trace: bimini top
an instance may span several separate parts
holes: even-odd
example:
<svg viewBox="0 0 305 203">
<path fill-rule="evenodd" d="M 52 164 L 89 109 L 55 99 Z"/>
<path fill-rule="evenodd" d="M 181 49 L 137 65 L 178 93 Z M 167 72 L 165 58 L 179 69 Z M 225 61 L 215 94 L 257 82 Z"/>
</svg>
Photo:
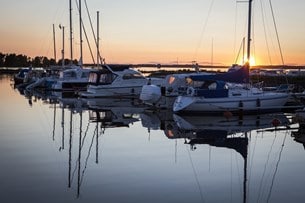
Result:
<svg viewBox="0 0 305 203">
<path fill-rule="evenodd" d="M 231 71 L 224 73 L 220 73 L 212 75 L 192 75 L 188 77 L 194 81 L 198 81 L 215 80 L 228 82 L 235 83 L 249 83 L 249 66 L 247 65 L 245 65 L 243 66 L 237 70 Z"/>
</svg>

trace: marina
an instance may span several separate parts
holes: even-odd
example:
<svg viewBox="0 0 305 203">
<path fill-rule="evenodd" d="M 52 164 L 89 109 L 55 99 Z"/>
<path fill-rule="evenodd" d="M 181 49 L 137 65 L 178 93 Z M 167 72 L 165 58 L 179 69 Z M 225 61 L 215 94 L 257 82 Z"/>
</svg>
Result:
<svg viewBox="0 0 305 203">
<path fill-rule="evenodd" d="M 158 1 L 91 1 L 88 5 L 86 0 L 47 1 L 39 2 L 29 0 L 16 3 L 12 1 L 3 2 L 0 19 L 5 29 L 1 30 L 0 55 L 0 157 L 1 167 L 0 202 L 17 203 L 21 202 L 66 203 L 84 202 L 147 203 L 224 202 L 261 203 L 304 202 L 305 168 L 305 65 L 303 53 L 305 30 L 300 24 L 304 14 L 305 2 L 263 1 L 250 0 L 246 1 Z"/>
<path fill-rule="evenodd" d="M 301 189 L 305 182 L 302 172 L 305 168 L 304 159 L 304 131 L 295 114 L 279 112 L 268 114 L 239 117 L 196 115 L 176 115 L 169 111 L 150 111 L 132 99 L 94 99 L 65 97 L 61 94 L 29 94 L 15 90 L 11 75 L 1 75 L 1 136 L 0 159 L 3 166 L 1 176 L 1 192 L 1 202 L 17 202 L 21 201 L 34 202 L 98 202 L 102 201 L 111 202 L 225 202 L 229 200 L 235 202 L 302 202 L 305 197 Z"/>
</svg>

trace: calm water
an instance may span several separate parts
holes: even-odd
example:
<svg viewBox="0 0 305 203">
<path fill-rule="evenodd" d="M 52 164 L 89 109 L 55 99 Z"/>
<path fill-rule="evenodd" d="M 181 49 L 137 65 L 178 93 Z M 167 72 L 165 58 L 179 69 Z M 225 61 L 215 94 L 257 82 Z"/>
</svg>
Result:
<svg viewBox="0 0 305 203">
<path fill-rule="evenodd" d="M 0 157 L 1 167 L 0 202 L 160 202 L 305 202 L 304 188 L 305 182 L 305 153 L 303 144 L 294 140 L 294 135 L 303 130 L 299 128 L 299 124 L 290 124 L 293 116 L 281 113 L 257 116 L 246 116 L 241 120 L 234 118 L 174 115 L 169 112 L 152 113 L 135 106 L 133 101 L 106 100 L 90 101 L 64 98 L 59 95 L 22 94 L 12 86 L 11 76 L 0 75 L 1 112 Z M 275 117 L 282 123 L 275 132 L 271 123 Z M 292 129 L 285 129 L 288 124 Z"/>
</svg>

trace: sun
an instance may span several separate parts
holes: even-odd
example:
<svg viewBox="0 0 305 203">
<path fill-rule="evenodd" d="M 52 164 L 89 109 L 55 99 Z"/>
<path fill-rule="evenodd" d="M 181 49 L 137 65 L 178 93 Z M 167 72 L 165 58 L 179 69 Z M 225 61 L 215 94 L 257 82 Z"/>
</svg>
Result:
<svg viewBox="0 0 305 203">
<path fill-rule="evenodd" d="M 249 62 L 250 66 L 255 66 L 256 65 L 256 61 L 254 57 L 252 56 L 251 55 Z"/>
<path fill-rule="evenodd" d="M 254 56 L 251 56 L 249 62 L 250 66 L 256 66 L 256 60 Z M 242 64 L 248 61 L 246 57 L 245 56 L 243 61 L 241 61 L 241 65 Z"/>
</svg>

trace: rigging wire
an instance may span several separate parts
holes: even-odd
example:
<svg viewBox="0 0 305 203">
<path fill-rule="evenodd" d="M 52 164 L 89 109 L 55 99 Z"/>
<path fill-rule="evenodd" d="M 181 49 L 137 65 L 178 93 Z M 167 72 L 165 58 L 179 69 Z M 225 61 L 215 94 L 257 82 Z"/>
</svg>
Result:
<svg viewBox="0 0 305 203">
<path fill-rule="evenodd" d="M 211 0 L 211 1 L 208 12 L 207 17 L 205 20 L 203 27 L 201 31 L 199 42 L 197 45 L 196 49 L 195 50 L 195 58 L 197 62 L 197 60 L 198 50 L 201 44 L 203 36 L 205 32 L 207 26 L 208 20 L 210 16 L 212 8 L 214 4 L 214 0 Z"/>
<path fill-rule="evenodd" d="M 282 152 L 284 147 L 285 142 L 288 132 L 289 131 L 286 131 L 280 151 L 277 163 L 276 162 L 276 167 L 273 175 L 271 184 L 270 189 L 268 195 L 267 202 L 269 202 L 271 195 L 274 184 L 275 177 L 277 173 L 279 164 L 281 159 Z"/>
<path fill-rule="evenodd" d="M 196 182 L 198 186 L 200 195 L 202 202 L 205 202 L 204 199 L 200 183 L 199 184 L 198 176 L 195 169 L 194 164 L 191 157 L 190 151 L 187 147 L 187 150 L 191 164 L 192 168 L 195 178 Z"/>
<path fill-rule="evenodd" d="M 95 60 L 93 54 L 90 44 L 88 36 L 84 25 L 83 20 L 81 20 L 81 24 L 84 32 L 87 43 L 90 53 L 93 63 L 95 64 Z M 75 0 L 77 6 L 78 12 L 79 10 L 79 6 L 77 2 L 77 0 Z M 82 61 L 84 60 L 82 59 L 81 59 Z"/>
<path fill-rule="evenodd" d="M 273 8 L 271 0 L 269 0 L 269 2 L 271 10 L 273 21 L 274 26 L 276 34 L 278 44 L 281 58 L 282 64 L 282 65 L 286 64 L 284 62 L 282 51 L 282 50 L 280 42 L 279 37 L 277 26 L 275 21 L 275 17 Z"/>
<path fill-rule="evenodd" d="M 257 201 L 257 203 L 260 201 L 262 188 L 264 186 L 262 186 L 266 171 L 268 163 L 269 163 L 270 155 L 272 151 L 275 141 L 277 137 L 278 136 L 274 136 L 274 138 L 269 151 L 268 153 L 267 160 L 265 164 L 264 169 L 260 183 L 258 194 Z"/>
<path fill-rule="evenodd" d="M 87 126 L 84 137 L 83 138 L 82 143 L 82 147 L 83 147 L 85 139 L 87 135 L 87 133 L 89 129 L 90 122 L 88 122 Z"/>
<path fill-rule="evenodd" d="M 87 4 L 87 0 L 83 1 L 85 2 L 86 9 L 87 11 L 88 17 L 90 24 L 92 33 L 94 38 L 95 46 L 98 47 L 98 40 L 99 40 L 98 36 L 96 37 L 93 26 L 89 10 Z M 101 55 L 100 56 L 100 52 L 101 51 L 97 50 L 98 54 L 98 58 L 99 57 L 101 62 L 103 61 Z"/>
<path fill-rule="evenodd" d="M 242 50 L 244 49 L 245 41 L 245 36 L 242 40 L 238 53 L 235 60 L 234 64 L 237 64 L 238 59 Z M 244 63 L 244 52 L 242 58 L 242 63 Z"/>
<path fill-rule="evenodd" d="M 269 0 L 270 7 L 271 9 L 273 22 L 276 34 L 277 40 L 278 45 L 280 53 L 282 65 L 285 65 L 283 55 L 281 46 L 280 42 L 279 37 L 277 26 L 275 21 L 275 17 L 273 8 L 271 0 Z M 289 84 L 287 76 L 285 76 L 286 82 L 286 84 Z"/>
<path fill-rule="evenodd" d="M 265 38 L 265 42 L 266 44 L 267 50 L 269 61 L 269 62 L 272 66 L 272 60 L 271 58 L 269 44 L 267 38 L 266 24 L 265 21 L 265 12 L 263 6 L 262 0 L 260 0 L 261 9 L 262 13 L 262 19 L 264 31 Z"/>
<path fill-rule="evenodd" d="M 95 129 L 94 134 L 92 137 L 91 143 L 89 147 L 88 154 L 86 158 L 86 159 L 83 171 L 82 170 L 82 174 L 80 184 L 82 184 L 84 175 L 85 173 L 86 167 L 87 169 L 88 162 L 91 152 L 95 136 L 99 136 L 97 135 L 95 135 L 97 130 L 98 129 Z"/>
</svg>

